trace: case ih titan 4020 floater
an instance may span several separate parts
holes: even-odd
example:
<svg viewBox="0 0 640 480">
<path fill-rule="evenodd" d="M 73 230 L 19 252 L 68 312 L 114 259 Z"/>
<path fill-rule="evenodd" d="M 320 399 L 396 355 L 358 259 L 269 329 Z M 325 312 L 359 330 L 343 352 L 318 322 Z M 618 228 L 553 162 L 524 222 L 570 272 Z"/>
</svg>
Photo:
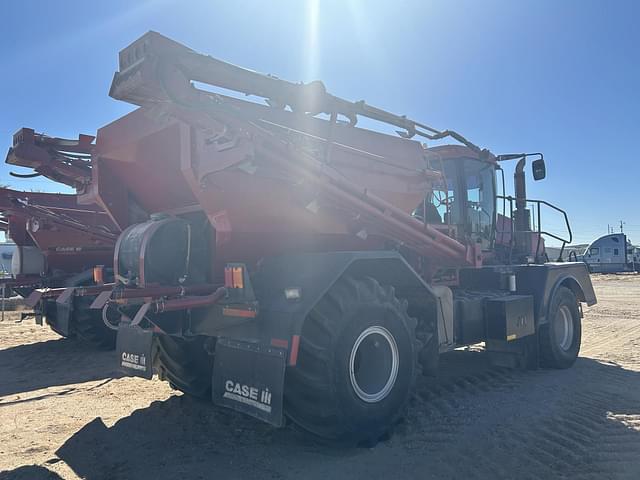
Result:
<svg viewBox="0 0 640 480">
<path fill-rule="evenodd" d="M 581 334 L 581 301 L 591 305 L 596 301 L 585 264 L 547 261 L 539 220 L 541 208 L 557 208 L 545 202 L 526 200 L 523 169 L 528 155 L 496 155 L 480 149 L 455 132 L 437 130 L 359 102 L 350 102 L 328 94 L 322 83 L 295 84 L 249 71 L 195 52 L 152 31 L 122 51 L 109 95 L 141 107 L 99 130 L 92 156 L 92 178 L 80 200 L 101 205 L 122 232 L 116 244 L 114 260 L 115 285 L 105 286 L 92 304 L 117 331 L 118 363 L 129 374 L 150 378 L 154 371 L 182 391 L 249 414 L 276 425 L 283 425 L 285 416 L 304 429 L 327 440 L 349 443 L 375 440 L 396 421 L 412 391 L 416 371 L 434 372 L 440 355 L 461 346 L 484 342 L 489 356 L 497 363 L 528 367 L 569 368 L 578 356 Z M 501 175 L 500 162 L 517 158 L 514 198 L 496 194 L 496 175 Z M 193 82 L 266 99 L 266 106 L 195 87 Z M 359 116 L 398 128 L 399 137 L 357 127 Z M 427 148 L 413 138 L 442 139 L 449 136 L 462 145 Z M 540 154 L 534 154 L 533 178 L 544 178 L 545 168 Z M 142 211 L 150 215 L 144 222 L 131 221 Z M 531 203 L 539 228 L 531 230 Z"/>
<path fill-rule="evenodd" d="M 93 272 L 96 265 L 108 266 L 101 271 L 109 278 L 115 245 L 119 232 L 107 214 L 95 204 L 79 205 L 76 195 L 18 191 L 0 187 L 0 208 L 4 221 L 0 226 L 17 245 L 12 261 L 12 279 L 3 279 L 4 285 L 26 298 L 26 303 L 33 307 L 39 324 L 44 318 L 54 331 L 66 337 L 77 336 L 107 348 L 115 347 L 115 332 L 106 326 L 100 313 L 89 309 L 90 297 L 59 299 L 47 296 L 49 292 L 68 287 L 87 287 L 95 284 Z M 79 140 L 68 140 L 44 136 L 29 129 L 22 129 L 15 134 L 6 160 L 8 164 L 34 168 L 37 173 L 24 175 L 10 173 L 17 177 L 27 178 L 42 175 L 80 190 L 90 181 L 90 154 L 93 137 L 80 136 Z"/>
</svg>

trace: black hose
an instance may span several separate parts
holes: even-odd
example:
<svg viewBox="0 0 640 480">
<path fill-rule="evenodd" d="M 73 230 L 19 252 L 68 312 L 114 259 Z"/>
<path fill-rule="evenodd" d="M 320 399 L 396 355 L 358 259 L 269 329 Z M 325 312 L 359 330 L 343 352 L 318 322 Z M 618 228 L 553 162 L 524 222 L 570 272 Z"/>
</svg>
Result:
<svg viewBox="0 0 640 480">
<path fill-rule="evenodd" d="M 30 178 L 34 178 L 40 176 L 42 176 L 42 174 L 37 172 L 29 174 L 21 174 L 14 172 L 9 172 L 10 175 L 14 177 L 26 179 Z"/>
</svg>

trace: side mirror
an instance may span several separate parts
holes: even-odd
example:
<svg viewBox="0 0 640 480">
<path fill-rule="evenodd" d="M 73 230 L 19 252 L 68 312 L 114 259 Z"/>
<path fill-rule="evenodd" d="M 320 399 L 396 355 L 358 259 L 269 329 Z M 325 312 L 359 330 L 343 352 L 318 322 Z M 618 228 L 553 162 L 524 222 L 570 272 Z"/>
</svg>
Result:
<svg viewBox="0 0 640 480">
<path fill-rule="evenodd" d="M 539 159 L 532 162 L 532 172 L 534 180 L 538 181 L 544 179 L 546 176 L 546 168 L 545 163 L 543 159 Z"/>
</svg>

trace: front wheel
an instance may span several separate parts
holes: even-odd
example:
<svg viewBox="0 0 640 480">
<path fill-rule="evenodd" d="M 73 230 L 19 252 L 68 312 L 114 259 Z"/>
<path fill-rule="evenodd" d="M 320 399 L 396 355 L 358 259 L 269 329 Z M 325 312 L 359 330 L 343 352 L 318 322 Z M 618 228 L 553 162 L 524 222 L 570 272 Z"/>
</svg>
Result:
<svg viewBox="0 0 640 480">
<path fill-rule="evenodd" d="M 382 287 L 374 278 L 357 279 L 346 277 L 339 280 L 312 310 L 305 322 L 302 332 L 297 365 L 287 372 L 285 388 L 285 413 L 301 428 L 325 440 L 337 443 L 352 444 L 375 442 L 388 431 L 401 415 L 412 390 L 416 372 L 415 320 L 408 316 L 405 305 L 396 298 L 392 287 Z"/>
<path fill-rule="evenodd" d="M 540 345 L 540 360 L 542 366 L 561 369 L 568 368 L 573 365 L 577 358 L 580 349 L 581 339 L 581 319 L 576 296 L 569 288 L 561 287 L 555 292 L 550 305 L 548 322 L 540 327 L 539 335 Z"/>
</svg>

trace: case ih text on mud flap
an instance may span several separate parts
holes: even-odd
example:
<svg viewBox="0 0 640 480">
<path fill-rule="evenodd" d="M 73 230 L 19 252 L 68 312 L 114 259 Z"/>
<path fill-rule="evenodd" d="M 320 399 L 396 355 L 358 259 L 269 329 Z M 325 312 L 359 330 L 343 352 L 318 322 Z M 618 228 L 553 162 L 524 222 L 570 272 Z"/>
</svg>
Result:
<svg viewBox="0 0 640 480">
<path fill-rule="evenodd" d="M 212 399 L 215 404 L 225 406 L 250 415 L 276 426 L 283 426 L 283 393 L 284 377 L 287 354 L 286 350 L 264 346 L 259 344 L 242 342 L 221 338 L 216 342 L 216 353 L 213 371 L 213 382 Z"/>
<path fill-rule="evenodd" d="M 117 344 L 116 348 L 118 361 L 121 371 L 127 375 L 142 377 L 147 379 L 151 379 L 153 375 L 152 354 L 153 332 L 134 326 L 120 325 L 117 336 Z"/>
</svg>

